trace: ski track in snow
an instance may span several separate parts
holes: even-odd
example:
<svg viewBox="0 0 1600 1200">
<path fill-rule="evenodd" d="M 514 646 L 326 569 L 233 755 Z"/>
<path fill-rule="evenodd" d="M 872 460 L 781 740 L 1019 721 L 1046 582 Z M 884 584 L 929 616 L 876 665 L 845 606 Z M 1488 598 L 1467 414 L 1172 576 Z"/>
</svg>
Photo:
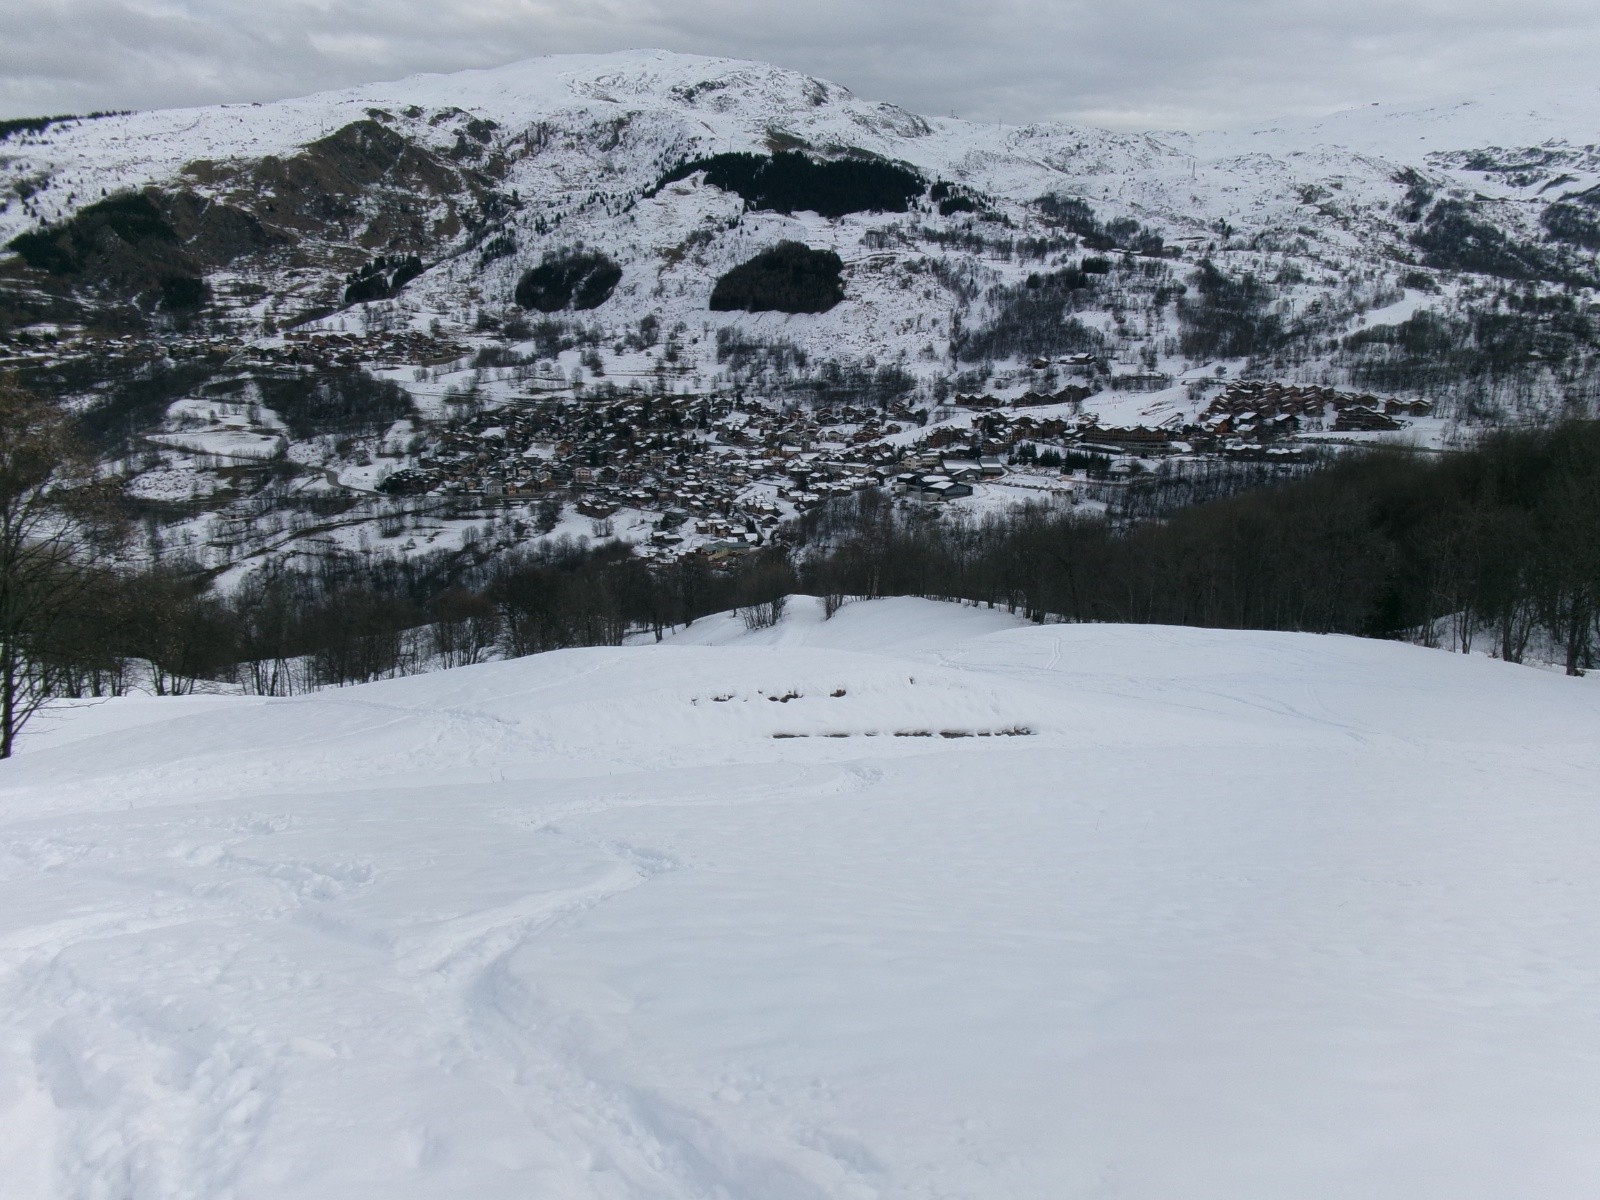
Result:
<svg viewBox="0 0 1600 1200">
<path fill-rule="evenodd" d="M 134 699 L 76 711 L 37 731 L 0 777 L 0 1170 L 6 1200 L 226 1200 L 563 1196 L 582 1200 L 1065 1197 L 1105 1200 L 1591 1196 L 1600 1180 L 1600 941 L 1592 932 L 1598 694 L 1590 681 L 1357 639 L 1113 627 L 1026 627 L 1006 614 L 910 600 L 851 604 L 830 622 L 802 597 L 777 628 L 749 633 L 732 616 L 698 622 L 665 645 L 554 654 L 283 701 Z M 938 737 L 1024 723 L 1028 737 Z"/>
</svg>

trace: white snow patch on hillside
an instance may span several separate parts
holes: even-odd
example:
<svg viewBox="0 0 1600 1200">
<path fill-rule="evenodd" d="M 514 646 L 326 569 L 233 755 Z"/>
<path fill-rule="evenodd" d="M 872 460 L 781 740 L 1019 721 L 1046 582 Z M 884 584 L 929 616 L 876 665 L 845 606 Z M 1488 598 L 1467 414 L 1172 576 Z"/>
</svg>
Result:
<svg viewBox="0 0 1600 1200">
<path fill-rule="evenodd" d="M 174 432 L 160 432 L 147 435 L 147 440 L 158 444 L 190 451 L 197 454 L 229 458 L 252 459 L 270 459 L 283 453 L 285 442 L 283 436 L 238 429 L 221 429 Z"/>
<path fill-rule="evenodd" d="M 1476 96 L 1446 103 L 1407 106 L 1377 103 L 1346 109 L 1324 117 L 1283 120 L 1238 133 L 1199 135 L 1202 143 L 1282 149 L 1309 146 L 1339 146 L 1399 161 L 1416 158 L 1425 153 L 1481 147 L 1524 148 L 1556 143 L 1591 144 L 1596 140 L 1594 117 L 1600 106 L 1600 87 L 1589 85 L 1490 89 Z"/>
<path fill-rule="evenodd" d="M 735 617 L 700 621 L 664 645 L 569 651 L 296 698 L 131 699 L 73 710 L 38 728 L 0 775 L 0 1171 L 7 1200 L 332 1200 L 336 1198 L 1054 1198 L 1588 1200 L 1600 1179 L 1600 936 L 1595 933 L 1600 697 L 1588 683 L 1504 664 L 1349 638 L 1137 627 L 1025 626 L 1002 613 L 912 600 L 857 602 L 824 622 L 815 601 L 794 599 L 782 625 L 748 635 Z"/>
</svg>

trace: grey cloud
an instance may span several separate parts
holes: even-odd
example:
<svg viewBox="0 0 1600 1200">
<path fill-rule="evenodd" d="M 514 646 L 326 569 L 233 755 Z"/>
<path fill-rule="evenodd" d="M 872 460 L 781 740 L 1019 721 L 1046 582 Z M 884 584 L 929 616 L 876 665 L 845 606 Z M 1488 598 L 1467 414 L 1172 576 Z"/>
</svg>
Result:
<svg viewBox="0 0 1600 1200">
<path fill-rule="evenodd" d="M 487 66 L 538 54 L 649 46 L 769 60 L 843 83 L 864 97 L 890 100 L 919 111 L 995 121 L 1076 120 L 1127 128 L 1199 128 L 1337 108 L 1368 101 L 1419 102 L 1525 83 L 1588 82 L 1600 45 L 1600 24 L 1590 0 L 1536 0 L 1513 7 L 1500 0 L 1127 0 L 1120 4 L 1023 0 L 846 0 L 734 2 L 730 0 L 401 0 L 313 3 L 306 0 L 169 0 L 165 3 L 58 0 L 56 4 L 0 8 L 0 116 L 269 99 L 427 71 Z"/>
</svg>

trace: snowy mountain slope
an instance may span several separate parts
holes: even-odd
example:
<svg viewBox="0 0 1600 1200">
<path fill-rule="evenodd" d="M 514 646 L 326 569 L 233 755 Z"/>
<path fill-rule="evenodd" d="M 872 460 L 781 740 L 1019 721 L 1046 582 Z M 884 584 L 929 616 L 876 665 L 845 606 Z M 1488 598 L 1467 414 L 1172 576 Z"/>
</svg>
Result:
<svg viewBox="0 0 1600 1200">
<path fill-rule="evenodd" d="M 1597 700 L 1586 683 L 1493 662 L 1344 638 L 1125 627 L 1020 627 L 999 614 L 905 599 L 847 605 L 832 622 L 798 598 L 780 627 L 744 636 L 733 619 L 703 621 L 666 645 L 571 651 L 286 700 L 127 700 L 75 711 L 35 735 L 0 778 L 0 1168 L 18 1200 L 330 1197 L 1117 1197 L 1587 1197 L 1594 1192 L 1600 945 L 1593 935 Z"/>
<path fill-rule="evenodd" d="M 652 51 L 565 56 L 529 60 L 494 69 L 422 76 L 287 101 L 133 113 L 69 122 L 4 144 L 8 173 L 39 179 L 33 207 L 56 219 L 97 195 L 96 186 L 111 190 L 174 181 L 196 159 L 239 160 L 286 154 L 385 108 L 409 135 L 443 151 L 457 143 L 454 124 L 433 119 L 454 109 L 494 121 L 511 141 L 541 119 L 564 131 L 651 119 L 662 122 L 657 152 L 761 150 L 776 131 L 823 149 L 857 147 L 1022 200 L 1067 179 L 1128 176 L 1170 168 L 1186 177 L 1192 165 L 1226 174 L 1228 164 L 1255 153 L 1282 158 L 1319 155 L 1324 175 L 1334 162 L 1385 159 L 1390 168 L 1415 165 L 1429 152 L 1594 143 L 1600 96 L 1594 89 L 1496 94 L 1443 107 L 1353 109 L 1325 118 L 1275 124 L 1241 132 L 1124 134 L 1064 125 L 988 126 L 947 118 L 924 118 L 887 104 L 860 101 L 840 86 L 761 63 Z M 545 190 L 596 186 L 608 175 L 656 164 L 632 161 L 642 143 L 617 142 L 594 162 L 560 159 Z M 31 223 L 14 201 L 0 213 L 0 235 L 9 239 Z M 523 177 L 538 189 L 538 172 Z"/>
<path fill-rule="evenodd" d="M 1448 152 L 1476 148 L 1523 148 L 1556 145 L 1586 146 L 1594 143 L 1600 123 L 1600 87 L 1537 87 L 1503 90 L 1488 87 L 1480 96 L 1449 103 L 1407 107 L 1379 103 L 1343 110 L 1324 117 L 1270 123 L 1244 132 L 1198 134 L 1196 142 L 1217 147 L 1267 145 L 1279 153 L 1316 146 L 1336 146 L 1398 162 L 1414 161 L 1420 153 Z"/>
<path fill-rule="evenodd" d="M 1100 221 L 1131 219 L 1189 253 L 1236 251 L 1235 269 L 1261 271 L 1297 262 L 1284 309 L 1355 319 L 1350 275 L 1398 275 L 1419 262 L 1404 209 L 1415 185 L 1433 195 L 1481 196 L 1481 220 L 1515 238 L 1540 240 L 1539 213 L 1553 200 L 1600 184 L 1592 134 L 1596 95 L 1501 96 L 1435 110 L 1364 110 L 1232 135 L 1129 135 L 1057 125 L 999 128 L 919 115 L 858 99 L 841 87 L 764 64 L 651 51 L 535 59 L 492 70 L 424 76 L 284 102 L 114 116 L 64 123 L 0 142 L 0 242 L 68 217 L 105 194 L 144 186 L 191 207 L 213 205 L 265 230 L 256 239 L 188 237 L 219 304 L 255 325 L 338 304 L 344 276 L 380 253 L 418 254 L 429 269 L 401 292 L 399 318 L 414 325 L 435 318 L 469 327 L 477 312 L 506 310 L 520 274 L 548 253 L 581 244 L 615 257 L 624 271 L 616 296 L 589 317 L 617 337 L 647 315 L 706 331 L 739 323 L 822 354 L 948 367 L 952 311 L 965 306 L 925 272 L 932 261 L 952 262 L 977 291 L 1018 282 L 1047 263 L 1016 260 L 984 243 L 1048 236 L 1055 227 L 1032 203 L 1049 192 L 1088 201 Z M 734 195 L 696 183 L 654 191 L 666 168 L 688 159 L 732 151 L 763 153 L 799 147 L 816 156 L 875 155 L 972 190 L 1001 224 L 974 222 L 973 213 L 853 214 L 840 219 L 751 211 Z M 720 273 L 784 237 L 835 249 L 847 260 L 847 302 L 830 313 L 799 316 L 707 313 L 705 300 Z M 1129 325 L 1112 313 L 1150 301 L 1122 296 L 1089 317 L 1131 362 L 1144 343 L 1165 367 L 1178 369 L 1162 304 Z M 1469 152 L 1545 145 L 1546 165 L 1525 183 L 1506 180 Z M 310 186 L 335 187 L 341 213 L 313 212 L 303 192 Z M 927 230 L 977 233 L 977 244 L 929 243 Z M 352 170 L 372 175 L 348 193 L 336 191 Z M 692 354 L 714 373 L 708 338 Z"/>
</svg>

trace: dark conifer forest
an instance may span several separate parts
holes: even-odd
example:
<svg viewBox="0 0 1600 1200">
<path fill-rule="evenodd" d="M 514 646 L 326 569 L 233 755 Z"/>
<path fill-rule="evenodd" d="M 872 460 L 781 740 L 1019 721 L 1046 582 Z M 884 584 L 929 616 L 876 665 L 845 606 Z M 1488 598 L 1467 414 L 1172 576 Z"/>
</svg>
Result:
<svg viewBox="0 0 1600 1200">
<path fill-rule="evenodd" d="M 605 255 L 577 250 L 570 250 L 547 256 L 542 264 L 525 272 L 518 281 L 515 293 L 516 304 L 550 314 L 566 309 L 589 310 L 597 308 L 609 298 L 621 278 L 621 267 Z"/>
<path fill-rule="evenodd" d="M 725 153 L 686 162 L 666 173 L 657 185 L 657 189 L 702 171 L 708 184 L 740 196 L 751 209 L 789 213 L 811 210 L 825 217 L 835 218 L 857 212 L 904 212 L 927 185 L 918 173 L 904 166 L 874 159 L 854 157 L 819 162 L 797 151 L 781 151 L 770 156 L 746 153 Z"/>
<path fill-rule="evenodd" d="M 715 311 L 777 311 L 791 313 L 816 313 L 828 311 L 844 299 L 844 288 L 841 278 L 843 264 L 838 254 L 830 250 L 814 250 L 794 241 L 784 241 L 732 269 L 719 278 L 712 291 L 708 306 Z"/>
</svg>

